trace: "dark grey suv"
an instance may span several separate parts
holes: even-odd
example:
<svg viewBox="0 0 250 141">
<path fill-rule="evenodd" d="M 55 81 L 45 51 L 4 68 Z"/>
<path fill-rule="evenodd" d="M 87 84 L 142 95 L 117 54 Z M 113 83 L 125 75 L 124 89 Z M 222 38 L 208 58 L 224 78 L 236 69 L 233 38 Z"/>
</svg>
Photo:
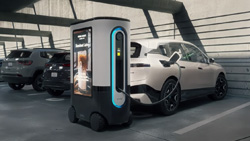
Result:
<svg viewBox="0 0 250 141">
<path fill-rule="evenodd" d="M 3 59 L 0 59 L 0 82 L 3 81 L 1 73 L 1 70 Z"/>
<path fill-rule="evenodd" d="M 54 54 L 54 55 L 48 63 L 46 63 L 43 75 L 43 86 L 47 91 L 50 95 L 55 96 L 60 96 L 65 90 L 69 90 L 70 88 L 70 53 L 56 53 L 58 54 Z"/>
<path fill-rule="evenodd" d="M 11 52 L 6 58 L 2 65 L 1 71 L 3 80 L 7 82 L 11 88 L 15 90 L 19 90 L 23 88 L 26 85 L 32 84 L 33 88 L 37 91 L 44 91 L 44 89 L 42 86 L 42 76 L 45 64 L 46 63 L 48 62 L 55 53 L 64 52 L 65 52 L 65 50 L 57 49 L 41 48 L 38 48 L 34 49 L 20 49 L 11 51 Z"/>
</svg>

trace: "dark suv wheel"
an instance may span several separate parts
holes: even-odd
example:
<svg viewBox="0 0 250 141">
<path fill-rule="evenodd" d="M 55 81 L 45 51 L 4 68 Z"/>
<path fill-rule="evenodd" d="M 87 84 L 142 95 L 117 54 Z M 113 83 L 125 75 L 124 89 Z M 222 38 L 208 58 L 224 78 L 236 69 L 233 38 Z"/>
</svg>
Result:
<svg viewBox="0 0 250 141">
<path fill-rule="evenodd" d="M 52 96 L 59 96 L 63 94 L 64 90 L 54 90 L 49 88 L 48 90 L 47 88 L 47 92 Z"/>
<path fill-rule="evenodd" d="M 25 85 L 26 84 L 20 84 L 12 83 L 8 83 L 9 87 L 13 89 L 14 90 L 18 90 L 22 89 Z"/>
<path fill-rule="evenodd" d="M 171 79 L 170 79 L 166 81 L 163 86 L 163 90 L 162 88 L 160 99 L 162 99 L 166 97 L 167 95 L 168 97 L 164 102 L 160 103 L 160 109 L 162 114 L 165 115 L 171 115 L 175 113 L 179 105 L 180 101 L 180 94 L 181 94 L 179 86 L 177 86 L 177 87 L 170 96 L 168 96 L 170 93 L 174 88 L 177 82 L 175 80 Z"/>
<path fill-rule="evenodd" d="M 45 90 L 42 84 L 43 81 L 42 74 L 39 74 L 39 76 L 38 74 L 32 84 L 34 90 L 39 91 L 45 91 Z"/>
</svg>

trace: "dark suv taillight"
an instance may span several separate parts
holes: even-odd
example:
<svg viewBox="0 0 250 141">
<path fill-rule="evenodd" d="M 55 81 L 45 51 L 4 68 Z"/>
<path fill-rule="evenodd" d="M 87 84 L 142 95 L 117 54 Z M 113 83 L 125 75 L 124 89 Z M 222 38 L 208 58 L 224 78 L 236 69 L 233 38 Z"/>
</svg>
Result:
<svg viewBox="0 0 250 141">
<path fill-rule="evenodd" d="M 46 62 L 45 67 L 49 67 L 53 65 L 48 63 L 47 63 Z"/>
<path fill-rule="evenodd" d="M 62 66 L 66 67 L 70 67 L 70 64 L 62 64 Z"/>
<path fill-rule="evenodd" d="M 19 60 L 21 61 L 18 61 L 18 63 L 23 65 L 28 66 L 32 64 L 34 62 L 30 60 L 23 61 Z"/>
</svg>

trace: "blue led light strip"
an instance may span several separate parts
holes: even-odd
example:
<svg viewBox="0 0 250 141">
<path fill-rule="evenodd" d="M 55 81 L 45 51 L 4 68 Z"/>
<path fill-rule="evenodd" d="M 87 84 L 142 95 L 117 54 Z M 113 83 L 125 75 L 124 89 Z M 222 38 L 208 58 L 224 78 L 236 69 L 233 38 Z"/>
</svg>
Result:
<svg viewBox="0 0 250 141">
<path fill-rule="evenodd" d="M 115 36 L 118 31 L 122 31 L 122 28 L 118 27 L 119 28 L 116 28 L 113 30 L 111 35 L 112 35 L 111 43 L 112 45 L 111 44 L 112 48 L 112 52 L 111 56 L 112 64 L 112 69 L 111 67 L 112 71 L 112 75 L 111 73 L 112 78 L 111 83 L 112 91 L 111 89 L 112 93 L 112 102 L 115 107 L 120 108 L 122 107 L 122 105 L 118 105 L 116 104 L 114 99 L 115 89 L 115 84 L 114 86 L 115 80 L 115 75 L 114 77 L 115 73 L 115 67 L 114 69 L 115 61 Z"/>
</svg>

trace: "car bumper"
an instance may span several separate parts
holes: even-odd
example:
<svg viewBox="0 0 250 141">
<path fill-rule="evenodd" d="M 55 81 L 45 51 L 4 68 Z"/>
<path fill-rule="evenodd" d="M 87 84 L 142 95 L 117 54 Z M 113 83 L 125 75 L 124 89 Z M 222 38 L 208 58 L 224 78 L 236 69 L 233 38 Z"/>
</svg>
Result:
<svg viewBox="0 0 250 141">
<path fill-rule="evenodd" d="M 132 80 L 130 81 L 130 85 L 133 86 L 143 85 L 147 84 L 146 81 L 148 80 L 145 79 L 141 79 L 143 80 Z"/>
<path fill-rule="evenodd" d="M 0 82 L 4 81 L 3 80 L 1 72 L 0 71 Z M 0 70 L 1 71 L 1 68 Z"/>
<path fill-rule="evenodd" d="M 70 90 L 70 81 L 65 82 L 59 81 L 61 82 L 57 81 L 44 80 L 43 82 L 43 86 L 45 89 L 49 89 L 50 87 L 50 89 L 59 90 Z"/>
<path fill-rule="evenodd" d="M 33 79 L 29 77 L 24 77 L 16 75 L 10 74 L 2 74 L 2 77 L 3 81 L 10 83 L 18 83 L 31 84 Z"/>
<path fill-rule="evenodd" d="M 1 74 L 0 76 L 0 82 L 2 82 L 3 81 L 2 76 Z"/>
</svg>

